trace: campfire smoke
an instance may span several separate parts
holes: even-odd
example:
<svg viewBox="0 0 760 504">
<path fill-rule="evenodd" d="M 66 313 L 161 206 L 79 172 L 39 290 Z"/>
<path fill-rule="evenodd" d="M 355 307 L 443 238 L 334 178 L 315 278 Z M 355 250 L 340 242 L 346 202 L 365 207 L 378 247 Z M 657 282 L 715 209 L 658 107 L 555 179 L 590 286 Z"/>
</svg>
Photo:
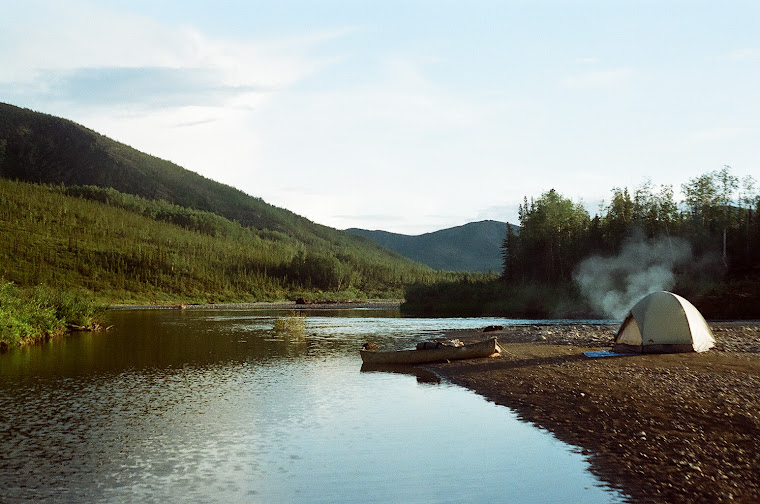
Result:
<svg viewBox="0 0 760 504">
<path fill-rule="evenodd" d="M 574 276 L 575 281 L 591 304 L 593 308 L 611 318 L 619 320 L 623 318 L 631 307 L 648 293 L 661 290 L 670 290 L 675 284 L 675 269 L 690 262 L 693 256 L 690 243 L 678 238 L 663 238 L 655 241 L 647 241 L 631 239 L 625 242 L 620 253 L 613 257 L 592 256 L 581 263 L 576 270 Z"/>
</svg>

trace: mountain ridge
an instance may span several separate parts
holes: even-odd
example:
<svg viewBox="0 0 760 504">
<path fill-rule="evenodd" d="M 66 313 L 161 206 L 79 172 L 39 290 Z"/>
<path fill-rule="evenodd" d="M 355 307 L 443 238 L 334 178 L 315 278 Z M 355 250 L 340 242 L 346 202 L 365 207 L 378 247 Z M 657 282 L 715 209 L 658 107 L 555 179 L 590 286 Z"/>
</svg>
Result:
<svg viewBox="0 0 760 504">
<path fill-rule="evenodd" d="M 490 272 L 501 272 L 503 265 L 501 246 L 506 235 L 507 223 L 493 220 L 483 220 L 419 235 L 408 235 L 379 230 L 369 230 L 358 228 L 345 229 L 349 233 L 367 238 L 386 248 L 418 262 L 425 264 L 436 270 L 453 271 L 464 271 L 485 273 Z"/>
</svg>

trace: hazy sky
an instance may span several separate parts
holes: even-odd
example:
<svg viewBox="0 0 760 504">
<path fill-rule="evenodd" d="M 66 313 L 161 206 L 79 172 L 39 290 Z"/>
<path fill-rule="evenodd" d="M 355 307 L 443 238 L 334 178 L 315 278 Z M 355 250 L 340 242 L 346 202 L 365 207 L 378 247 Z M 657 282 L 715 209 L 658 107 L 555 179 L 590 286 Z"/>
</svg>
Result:
<svg viewBox="0 0 760 504">
<path fill-rule="evenodd" d="M 484 219 L 517 222 L 517 206 L 524 196 L 535 197 L 552 188 L 595 211 L 616 185 L 633 188 L 648 179 L 677 189 L 690 178 L 730 164 L 735 175 L 760 177 L 760 1 L 700 0 L 324 1 L 0 0 L 0 100 L 73 120 L 110 137 L 335 228 L 359 227 L 417 234 Z"/>
</svg>

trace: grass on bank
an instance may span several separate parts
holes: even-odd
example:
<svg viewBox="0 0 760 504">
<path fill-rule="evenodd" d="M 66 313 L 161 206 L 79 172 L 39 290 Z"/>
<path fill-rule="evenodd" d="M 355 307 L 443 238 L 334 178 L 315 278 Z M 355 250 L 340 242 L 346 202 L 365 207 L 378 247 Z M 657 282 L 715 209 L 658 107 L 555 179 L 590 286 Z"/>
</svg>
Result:
<svg viewBox="0 0 760 504">
<path fill-rule="evenodd" d="M 94 329 L 99 327 L 99 310 L 90 297 L 80 291 L 61 291 L 42 285 L 29 289 L 21 289 L 11 282 L 0 283 L 0 352 L 10 348 L 27 344 L 42 342 L 52 337 L 61 335 L 70 329 Z"/>
</svg>

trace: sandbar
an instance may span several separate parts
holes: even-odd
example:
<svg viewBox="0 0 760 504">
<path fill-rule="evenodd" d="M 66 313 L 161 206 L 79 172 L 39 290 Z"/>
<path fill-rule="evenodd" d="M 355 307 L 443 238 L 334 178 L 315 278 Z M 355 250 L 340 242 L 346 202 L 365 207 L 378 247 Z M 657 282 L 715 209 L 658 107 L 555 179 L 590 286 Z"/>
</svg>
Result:
<svg viewBox="0 0 760 504">
<path fill-rule="evenodd" d="M 716 347 L 704 353 L 661 354 L 588 359 L 583 351 L 610 349 L 617 326 L 576 324 L 515 326 L 494 332 L 452 331 L 447 336 L 471 341 L 497 335 L 503 351 L 499 357 L 426 365 L 426 369 L 455 384 L 466 387 L 496 403 L 513 409 L 521 418 L 553 433 L 559 439 L 575 446 L 590 459 L 591 470 L 608 486 L 622 490 L 634 503 L 760 502 L 760 321 L 710 322 L 716 341 Z"/>
</svg>

